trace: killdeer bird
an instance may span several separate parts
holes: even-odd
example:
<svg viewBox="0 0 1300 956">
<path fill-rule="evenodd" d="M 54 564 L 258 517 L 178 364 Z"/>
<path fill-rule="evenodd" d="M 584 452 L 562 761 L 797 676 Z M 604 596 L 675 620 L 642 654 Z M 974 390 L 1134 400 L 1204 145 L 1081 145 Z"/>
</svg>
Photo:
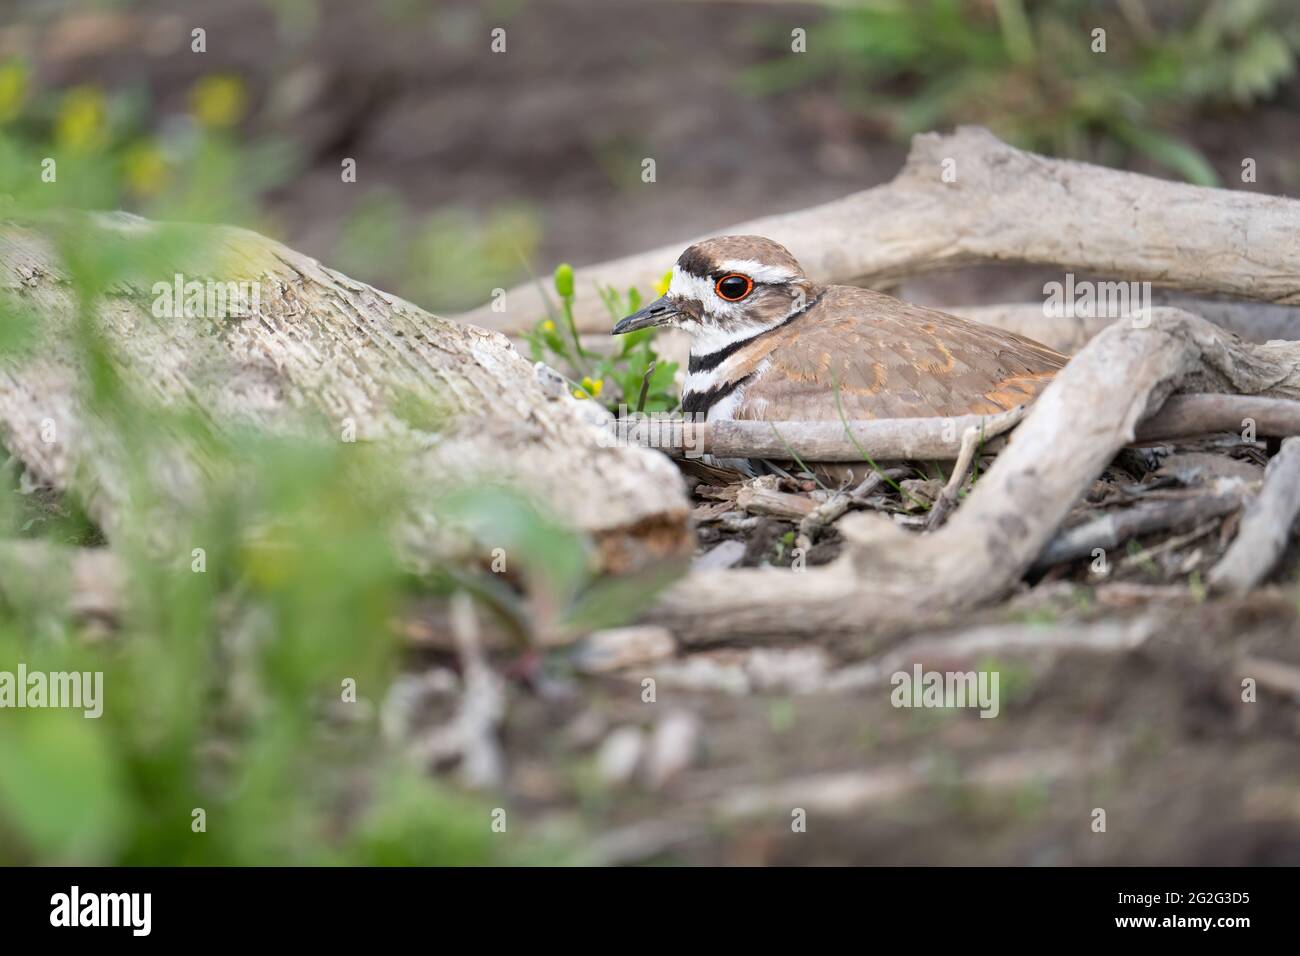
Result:
<svg viewBox="0 0 1300 956">
<path fill-rule="evenodd" d="M 839 420 L 834 390 L 838 388 L 845 419 L 941 417 L 1002 412 L 1034 399 L 1066 361 L 1067 357 L 1033 340 L 856 287 L 815 285 L 784 246 L 759 236 L 723 236 L 692 245 L 676 260 L 667 294 L 616 324 L 613 335 L 664 324 L 685 330 L 692 336 L 682 410 L 710 421 L 723 419 L 782 420 Z"/>
</svg>

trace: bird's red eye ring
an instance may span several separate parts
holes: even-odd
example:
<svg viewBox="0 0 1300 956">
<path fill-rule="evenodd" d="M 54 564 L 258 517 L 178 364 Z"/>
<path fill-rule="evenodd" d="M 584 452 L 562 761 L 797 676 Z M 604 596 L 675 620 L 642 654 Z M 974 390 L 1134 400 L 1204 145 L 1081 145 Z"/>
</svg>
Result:
<svg viewBox="0 0 1300 956">
<path fill-rule="evenodd" d="M 730 273 L 719 278 L 715 286 L 715 292 L 722 299 L 733 302 L 742 300 L 752 291 L 754 283 L 752 279 L 740 273 Z"/>
</svg>

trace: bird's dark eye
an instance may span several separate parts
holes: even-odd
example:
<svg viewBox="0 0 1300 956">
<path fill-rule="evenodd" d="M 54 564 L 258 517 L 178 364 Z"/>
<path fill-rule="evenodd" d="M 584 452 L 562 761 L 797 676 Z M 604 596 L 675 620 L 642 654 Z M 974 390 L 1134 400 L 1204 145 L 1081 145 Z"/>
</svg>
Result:
<svg viewBox="0 0 1300 956">
<path fill-rule="evenodd" d="M 727 301 L 738 301 L 746 297 L 753 290 L 753 280 L 746 276 L 738 273 L 732 273 L 719 278 L 714 289 L 718 296 Z"/>
</svg>

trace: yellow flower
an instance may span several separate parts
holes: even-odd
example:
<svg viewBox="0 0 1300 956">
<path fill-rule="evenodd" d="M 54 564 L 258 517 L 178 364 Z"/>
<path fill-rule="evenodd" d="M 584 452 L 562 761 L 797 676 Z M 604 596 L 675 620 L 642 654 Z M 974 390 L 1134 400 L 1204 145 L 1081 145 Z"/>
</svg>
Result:
<svg viewBox="0 0 1300 956">
<path fill-rule="evenodd" d="M 243 565 L 249 579 L 255 586 L 268 589 L 280 588 L 288 581 L 293 570 L 295 552 L 273 530 L 258 536 L 255 540 L 246 544 L 242 551 Z"/>
<path fill-rule="evenodd" d="M 584 400 L 588 398 L 587 393 L 580 388 L 574 388 L 573 391 L 573 396 L 577 399 Z"/>
<path fill-rule="evenodd" d="M 237 77 L 229 75 L 213 75 L 202 78 L 193 88 L 190 96 L 191 110 L 200 124 L 208 128 L 231 127 L 243 117 L 246 108 L 247 94 L 243 81 Z"/>
<path fill-rule="evenodd" d="M 138 143 L 127 150 L 123 160 L 126 185 L 131 192 L 138 196 L 144 197 L 156 194 L 166 183 L 168 176 L 167 162 L 161 151 L 151 143 Z"/>
<path fill-rule="evenodd" d="M 658 296 L 662 296 L 667 294 L 671 281 L 672 275 L 672 271 L 670 268 L 654 286 L 655 291 Z"/>
<path fill-rule="evenodd" d="M 552 320 L 549 319 L 542 321 L 541 326 L 542 330 L 546 332 L 554 332 L 556 328 L 555 324 Z"/>
<path fill-rule="evenodd" d="M 0 122 L 10 121 L 19 115 L 27 93 L 27 71 L 24 64 L 16 60 L 11 60 L 0 66 Z"/>
<path fill-rule="evenodd" d="M 89 152 L 101 145 L 105 137 L 105 120 L 106 112 L 104 96 L 100 91 L 87 85 L 70 89 L 63 97 L 56 120 L 56 140 L 62 146 L 77 151 Z"/>
<path fill-rule="evenodd" d="M 601 393 L 603 389 L 603 379 L 594 381 L 589 377 L 584 377 L 581 382 L 581 388 L 584 392 L 584 396 L 598 397 Z"/>
</svg>

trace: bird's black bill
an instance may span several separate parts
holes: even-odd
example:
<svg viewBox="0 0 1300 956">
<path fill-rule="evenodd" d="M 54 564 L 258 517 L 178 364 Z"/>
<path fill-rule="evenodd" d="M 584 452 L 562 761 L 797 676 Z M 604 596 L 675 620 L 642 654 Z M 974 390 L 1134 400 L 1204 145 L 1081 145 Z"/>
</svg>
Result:
<svg viewBox="0 0 1300 956">
<path fill-rule="evenodd" d="M 611 334 L 618 335 L 664 324 L 680 313 L 678 308 L 674 305 L 665 296 L 656 300 L 640 310 L 620 320 L 612 330 Z"/>
</svg>

